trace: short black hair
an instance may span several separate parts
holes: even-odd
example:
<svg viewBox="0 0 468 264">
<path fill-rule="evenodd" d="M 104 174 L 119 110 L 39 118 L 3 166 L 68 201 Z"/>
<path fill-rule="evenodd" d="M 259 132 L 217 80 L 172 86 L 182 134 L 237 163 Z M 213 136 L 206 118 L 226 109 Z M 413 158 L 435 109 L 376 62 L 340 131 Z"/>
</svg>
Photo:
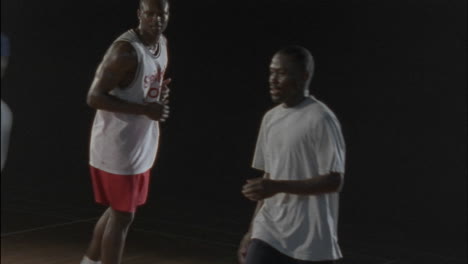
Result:
<svg viewBox="0 0 468 264">
<path fill-rule="evenodd" d="M 312 75 L 314 70 L 315 65 L 313 57 L 309 50 L 301 46 L 297 45 L 293 45 L 283 48 L 276 53 L 288 56 L 292 58 L 293 58 L 294 63 L 298 65 L 299 69 L 300 69 L 304 72 L 308 72 Z"/>
</svg>

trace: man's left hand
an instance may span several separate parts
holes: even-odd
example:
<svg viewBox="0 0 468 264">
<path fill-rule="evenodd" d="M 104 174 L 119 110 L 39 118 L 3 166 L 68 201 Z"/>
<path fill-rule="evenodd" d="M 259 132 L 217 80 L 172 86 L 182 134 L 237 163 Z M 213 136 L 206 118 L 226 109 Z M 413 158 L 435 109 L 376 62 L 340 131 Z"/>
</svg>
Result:
<svg viewBox="0 0 468 264">
<path fill-rule="evenodd" d="M 166 103 L 166 105 L 169 101 L 169 97 L 170 89 L 168 85 L 173 80 L 170 78 L 166 79 L 162 82 L 162 96 L 161 101 Z"/>
<path fill-rule="evenodd" d="M 258 201 L 267 198 L 271 197 L 279 192 L 275 181 L 261 177 L 253 179 L 249 180 L 248 179 L 246 184 L 242 187 L 242 192 L 245 197 L 253 201 Z"/>
</svg>

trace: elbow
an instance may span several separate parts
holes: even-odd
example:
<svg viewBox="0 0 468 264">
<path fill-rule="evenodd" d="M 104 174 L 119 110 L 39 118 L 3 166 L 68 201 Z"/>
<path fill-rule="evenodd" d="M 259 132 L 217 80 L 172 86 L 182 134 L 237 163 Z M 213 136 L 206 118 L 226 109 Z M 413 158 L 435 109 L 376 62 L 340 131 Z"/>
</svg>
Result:
<svg viewBox="0 0 468 264">
<path fill-rule="evenodd" d="M 100 98 L 100 96 L 98 95 L 92 94 L 94 93 L 89 93 L 87 96 L 86 101 L 88 106 L 92 108 L 97 109 L 100 107 L 100 102 L 99 104 Z"/>
</svg>

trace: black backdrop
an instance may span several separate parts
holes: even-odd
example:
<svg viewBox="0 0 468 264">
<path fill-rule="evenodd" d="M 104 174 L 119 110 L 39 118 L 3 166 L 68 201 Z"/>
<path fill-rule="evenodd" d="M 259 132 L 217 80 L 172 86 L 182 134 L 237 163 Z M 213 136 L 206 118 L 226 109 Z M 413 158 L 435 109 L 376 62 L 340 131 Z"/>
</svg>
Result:
<svg viewBox="0 0 468 264">
<path fill-rule="evenodd" d="M 329 1 L 322 0 L 216 1 L 190 1 L 172 0 L 171 16 L 167 33 L 170 50 L 169 77 L 173 78 L 171 98 L 172 116 L 164 126 L 160 151 L 154 171 L 152 194 L 165 195 L 178 199 L 230 205 L 234 214 L 250 215 L 253 205 L 240 196 L 240 188 L 245 180 L 255 174 L 249 167 L 261 116 L 271 105 L 267 85 L 268 63 L 274 51 L 288 44 L 300 44 L 310 49 L 316 58 L 317 70 L 312 85 L 312 93 L 332 107 L 341 122 L 347 145 L 347 175 L 342 197 L 342 223 L 364 223 L 376 221 L 406 229 L 410 235 L 422 235 L 428 230 L 455 239 L 464 239 L 466 230 L 466 0 Z M 87 164 L 89 133 L 94 111 L 86 106 L 85 98 L 96 67 L 112 40 L 125 30 L 136 25 L 137 1 L 44 1 L 2 0 L 2 31 L 11 37 L 11 61 L 2 85 L 2 98 L 13 108 L 14 128 L 7 166 L 2 174 L 2 195 L 28 193 L 51 199 L 82 199 L 92 204 Z"/>
</svg>

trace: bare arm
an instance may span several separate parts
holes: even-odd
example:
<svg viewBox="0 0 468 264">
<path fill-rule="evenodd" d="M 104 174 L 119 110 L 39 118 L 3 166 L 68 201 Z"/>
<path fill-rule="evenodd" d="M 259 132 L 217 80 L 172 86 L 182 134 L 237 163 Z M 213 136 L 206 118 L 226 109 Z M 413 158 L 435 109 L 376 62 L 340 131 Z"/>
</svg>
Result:
<svg viewBox="0 0 468 264">
<path fill-rule="evenodd" d="M 128 102 L 108 93 L 115 88 L 120 86 L 124 83 L 133 78 L 138 65 L 138 61 L 136 52 L 132 46 L 126 42 L 118 42 L 112 45 L 104 57 L 96 72 L 94 79 L 87 96 L 87 102 L 89 106 L 96 109 L 100 109 L 113 112 L 141 115 L 145 115 L 154 120 L 164 120 L 168 113 L 168 107 L 164 104 L 160 103 L 142 104 Z"/>
<path fill-rule="evenodd" d="M 301 195 L 315 195 L 325 193 L 336 192 L 341 185 L 342 177 L 341 173 L 331 173 L 326 175 L 322 175 L 318 177 L 305 180 L 289 181 L 274 181 L 274 187 L 278 193 L 279 192 Z"/>
<path fill-rule="evenodd" d="M 303 180 L 274 180 L 263 178 L 257 178 L 252 180 L 248 180 L 248 183 L 243 188 L 243 192 L 244 196 L 253 201 L 258 201 L 272 196 L 278 193 L 286 193 L 300 195 L 316 195 L 325 193 L 336 192 L 341 185 L 342 179 L 342 174 L 333 172 L 332 173 L 309 179 Z"/>
<path fill-rule="evenodd" d="M 103 60 L 98 67 L 92 84 L 89 90 L 87 100 L 88 105 L 94 108 L 115 112 L 119 112 L 133 114 L 144 114 L 144 108 L 142 105 L 125 101 L 109 94 L 110 91 L 117 87 L 127 78 L 129 74 L 137 68 L 137 56 L 135 50 L 129 43 L 123 42 L 119 42 L 112 45 L 104 57 Z"/>
</svg>

